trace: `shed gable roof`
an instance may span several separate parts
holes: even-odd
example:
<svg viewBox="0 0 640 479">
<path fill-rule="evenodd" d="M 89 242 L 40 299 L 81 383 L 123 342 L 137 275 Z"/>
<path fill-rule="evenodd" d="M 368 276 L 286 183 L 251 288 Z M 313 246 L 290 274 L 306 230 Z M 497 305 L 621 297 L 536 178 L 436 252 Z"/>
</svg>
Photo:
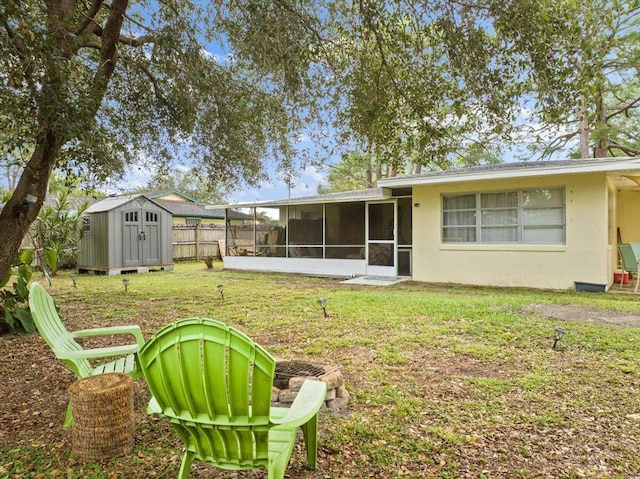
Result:
<svg viewBox="0 0 640 479">
<path fill-rule="evenodd" d="M 90 206 L 86 211 L 86 213 L 94 213 L 110 211 L 119 207 L 123 206 L 140 198 L 142 198 L 170 213 L 169 210 L 158 202 L 143 195 L 139 194 L 134 194 L 132 195 L 125 195 L 108 197 Z"/>
</svg>

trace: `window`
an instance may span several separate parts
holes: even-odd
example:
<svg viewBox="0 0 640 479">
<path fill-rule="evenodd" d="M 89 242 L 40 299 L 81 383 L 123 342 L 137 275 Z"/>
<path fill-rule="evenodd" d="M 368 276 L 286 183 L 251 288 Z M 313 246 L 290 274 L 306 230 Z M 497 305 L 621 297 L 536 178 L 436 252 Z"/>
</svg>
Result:
<svg viewBox="0 0 640 479">
<path fill-rule="evenodd" d="M 323 254 L 322 250 L 324 225 L 323 204 L 311 204 L 307 205 L 291 205 L 288 209 L 288 257 L 299 257 L 322 258 Z"/>
<path fill-rule="evenodd" d="M 201 224 L 201 218 L 192 217 L 189 217 L 185 218 L 185 224 L 188 225 L 197 225 Z"/>
<path fill-rule="evenodd" d="M 540 188 L 526 190 L 468 194 L 443 197 L 442 208 L 442 238 L 445 243 L 461 242 L 470 243 L 510 244 L 514 243 L 531 244 L 565 244 L 565 221 L 564 188 Z"/>
<path fill-rule="evenodd" d="M 125 212 L 125 222 L 131 223 L 132 222 L 138 223 L 138 212 L 136 211 Z"/>
<path fill-rule="evenodd" d="M 326 204 L 326 237 L 325 242 L 327 246 L 325 253 L 327 258 L 348 259 L 364 259 L 365 235 L 365 207 L 363 202 L 353 202 L 351 203 L 330 203 Z"/>
</svg>

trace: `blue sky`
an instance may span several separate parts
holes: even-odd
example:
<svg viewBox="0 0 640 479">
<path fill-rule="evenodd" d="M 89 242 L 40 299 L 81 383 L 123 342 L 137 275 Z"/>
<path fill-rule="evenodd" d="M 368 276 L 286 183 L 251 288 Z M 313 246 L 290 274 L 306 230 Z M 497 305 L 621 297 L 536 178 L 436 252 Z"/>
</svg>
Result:
<svg viewBox="0 0 640 479">
<path fill-rule="evenodd" d="M 271 165 L 266 166 L 267 173 L 269 178 L 253 187 L 245 186 L 237 191 L 227 194 L 228 203 L 235 203 L 272 200 L 310 196 L 316 195 L 319 184 L 325 183 L 327 171 L 307 163 L 303 169 L 296 171 L 293 184 L 289 187 L 285 181 L 279 177 Z M 152 177 L 154 172 L 146 167 L 131 165 L 123 180 L 102 189 L 109 194 L 117 194 L 146 186 Z M 303 138 L 300 142 L 299 149 L 313 149 L 314 147 L 311 141 Z M 177 165 L 177 169 L 185 170 L 190 167 L 187 165 Z"/>
<path fill-rule="evenodd" d="M 254 187 L 246 187 L 238 191 L 232 192 L 226 196 L 229 203 L 249 202 L 302 197 L 315 195 L 319 184 L 325 181 L 326 173 L 313 166 L 308 166 L 303 170 L 298 172 L 294 183 L 290 189 L 284 181 L 276 177 L 275 172 L 270 172 L 270 180 L 261 182 Z M 130 172 L 116 185 L 104 188 L 105 192 L 116 194 L 146 186 L 152 176 L 152 172 L 147 169 L 132 166 Z"/>
</svg>

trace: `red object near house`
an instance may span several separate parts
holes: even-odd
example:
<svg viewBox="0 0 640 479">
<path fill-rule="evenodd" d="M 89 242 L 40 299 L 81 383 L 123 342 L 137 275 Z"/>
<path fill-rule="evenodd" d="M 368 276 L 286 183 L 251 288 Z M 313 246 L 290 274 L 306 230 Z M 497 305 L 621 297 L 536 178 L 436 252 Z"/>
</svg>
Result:
<svg viewBox="0 0 640 479">
<path fill-rule="evenodd" d="M 614 272 L 614 283 L 619 284 L 621 284 L 620 283 L 622 279 L 622 284 L 628 284 L 629 280 L 629 272 L 625 272 L 618 271 Z"/>
</svg>

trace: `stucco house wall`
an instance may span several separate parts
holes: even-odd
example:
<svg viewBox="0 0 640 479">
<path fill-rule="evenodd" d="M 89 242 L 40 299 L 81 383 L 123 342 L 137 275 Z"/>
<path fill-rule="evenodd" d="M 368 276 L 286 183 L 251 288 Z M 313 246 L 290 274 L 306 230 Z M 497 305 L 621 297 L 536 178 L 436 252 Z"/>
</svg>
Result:
<svg viewBox="0 0 640 479">
<path fill-rule="evenodd" d="M 603 251 L 611 250 L 608 235 L 608 181 L 605 173 L 565 175 L 546 177 L 498 179 L 449 184 L 413 186 L 413 279 L 420 281 L 562 289 L 574 288 L 574 281 L 610 284 L 613 276 L 614 262 L 611 255 L 604 255 Z M 470 193 L 525 189 L 539 187 L 565 187 L 566 245 L 488 244 L 442 243 L 442 195 L 450 193 Z"/>
<path fill-rule="evenodd" d="M 617 224 L 620 229 L 621 238 L 623 242 L 627 243 L 634 242 L 640 242 L 640 217 L 637 216 L 640 209 L 640 191 L 625 190 L 617 192 L 617 203 L 619 206 L 617 209 Z"/>
</svg>

